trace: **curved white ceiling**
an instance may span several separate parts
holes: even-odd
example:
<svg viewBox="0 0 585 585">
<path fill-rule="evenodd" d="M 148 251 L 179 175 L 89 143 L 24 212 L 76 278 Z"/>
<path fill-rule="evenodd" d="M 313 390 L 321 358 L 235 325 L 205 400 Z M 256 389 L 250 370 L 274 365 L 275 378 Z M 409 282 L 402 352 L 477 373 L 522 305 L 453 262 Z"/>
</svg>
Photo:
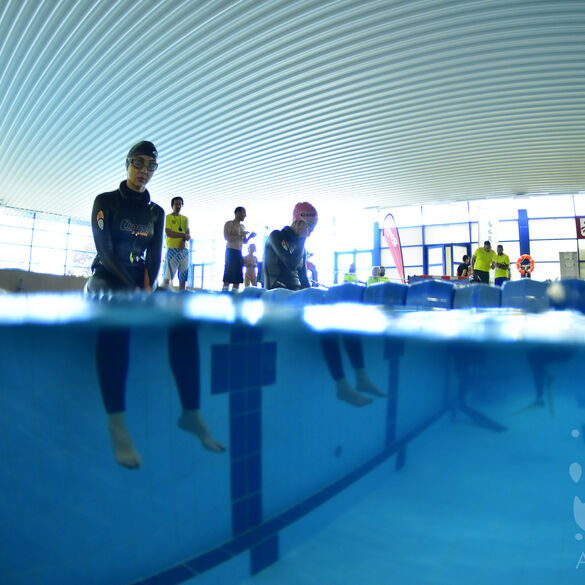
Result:
<svg viewBox="0 0 585 585">
<path fill-rule="evenodd" d="M 259 212 L 288 207 L 299 199 L 309 199 L 317 205 L 348 204 L 369 207 L 541 192 L 562 193 L 585 191 L 585 1 L 293 0 L 118 0 L 4 0 L 0 9 L 0 200 L 4 205 L 56 212 L 87 220 L 95 194 L 115 188 L 125 174 L 125 154 L 137 140 L 153 140 L 160 152 L 160 167 L 149 186 L 154 199 L 168 209 L 171 196 L 182 195 L 191 213 L 229 218 L 236 204 Z"/>
</svg>

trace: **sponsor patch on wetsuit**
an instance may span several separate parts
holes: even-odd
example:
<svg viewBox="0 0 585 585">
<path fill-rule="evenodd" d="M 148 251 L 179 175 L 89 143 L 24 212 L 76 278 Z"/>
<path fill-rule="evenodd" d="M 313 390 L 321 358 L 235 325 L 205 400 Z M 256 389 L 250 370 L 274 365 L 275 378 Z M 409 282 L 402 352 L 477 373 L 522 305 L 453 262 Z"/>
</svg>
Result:
<svg viewBox="0 0 585 585">
<path fill-rule="evenodd" d="M 97 224 L 100 230 L 103 230 L 104 228 L 104 214 L 102 210 L 100 210 L 97 214 Z"/>
</svg>

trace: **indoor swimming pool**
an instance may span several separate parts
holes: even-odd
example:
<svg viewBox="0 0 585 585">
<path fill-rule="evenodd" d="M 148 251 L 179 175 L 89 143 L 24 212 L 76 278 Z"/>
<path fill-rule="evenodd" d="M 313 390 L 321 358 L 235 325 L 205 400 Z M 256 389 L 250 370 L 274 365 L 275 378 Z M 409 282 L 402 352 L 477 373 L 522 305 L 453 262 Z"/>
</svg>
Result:
<svg viewBox="0 0 585 585">
<path fill-rule="evenodd" d="M 88 300 L 77 294 L 3 295 L 0 310 L 1 517 L 0 582 L 8 584 L 208 584 L 426 584 L 471 583 L 540 584 L 581 582 L 585 564 L 585 477 L 585 397 L 579 375 L 585 347 L 585 317 L 574 310 L 529 312 L 511 308 L 427 310 L 350 302 L 323 303 L 308 299 L 203 293 L 163 293 Z M 100 389 L 100 373 L 120 357 L 116 339 L 127 337 L 126 420 L 142 465 L 137 469 L 125 469 L 114 460 Z M 182 361 L 194 376 L 202 415 L 214 438 L 226 447 L 225 453 L 204 449 L 197 437 L 176 425 L 182 411 L 171 350 L 179 332 L 189 348 Z M 104 331 L 115 341 L 97 352 Z"/>
</svg>

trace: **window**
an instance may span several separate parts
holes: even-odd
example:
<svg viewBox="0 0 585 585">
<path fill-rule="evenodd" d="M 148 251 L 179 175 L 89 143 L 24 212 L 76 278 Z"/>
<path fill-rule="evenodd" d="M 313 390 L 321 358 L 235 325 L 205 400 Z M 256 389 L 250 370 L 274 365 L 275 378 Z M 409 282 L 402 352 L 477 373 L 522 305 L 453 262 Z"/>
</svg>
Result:
<svg viewBox="0 0 585 585">
<path fill-rule="evenodd" d="M 95 250 L 89 222 L 80 222 L 61 216 L 4 207 L 0 209 L 0 268 L 15 268 L 37 272 L 61 275 L 67 274 L 85 276 L 89 276 L 91 263 L 95 254 Z"/>
</svg>

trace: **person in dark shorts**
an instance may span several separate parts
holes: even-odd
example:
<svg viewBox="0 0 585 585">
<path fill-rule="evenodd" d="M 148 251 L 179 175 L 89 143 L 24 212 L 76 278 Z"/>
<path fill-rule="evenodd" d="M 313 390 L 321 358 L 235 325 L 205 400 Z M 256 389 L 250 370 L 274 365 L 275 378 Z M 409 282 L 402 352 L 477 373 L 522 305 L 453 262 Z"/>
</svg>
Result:
<svg viewBox="0 0 585 585">
<path fill-rule="evenodd" d="M 481 283 L 490 284 L 490 271 L 493 267 L 494 260 L 496 256 L 496 252 L 491 247 L 491 242 L 486 240 L 483 246 L 476 249 L 472 257 L 470 275 L 473 274 Z"/>
<path fill-rule="evenodd" d="M 86 285 L 86 293 L 97 296 L 110 295 L 120 292 L 153 291 L 156 287 L 156 280 L 160 266 L 165 217 L 163 209 L 152 201 L 146 187 L 157 167 L 157 150 L 152 142 L 142 141 L 131 147 L 126 159 L 127 177 L 116 190 L 98 195 L 94 202 L 91 221 L 97 254 L 92 265 L 92 275 Z M 99 384 L 108 418 L 108 427 L 116 460 L 122 466 L 132 469 L 140 467 L 141 459 L 133 444 L 125 423 L 125 405 L 126 379 L 129 363 L 129 328 L 102 328 L 98 333 L 97 346 L 97 364 Z M 199 408 L 199 353 L 196 328 L 191 324 L 181 325 L 169 330 L 169 361 L 178 389 L 183 410 L 178 422 L 179 427 L 196 435 L 207 449 L 218 453 L 226 449 L 214 439 L 203 421 Z"/>
<path fill-rule="evenodd" d="M 234 219 L 226 222 L 224 226 L 224 237 L 227 242 L 225 260 L 225 266 L 223 278 L 223 286 L 222 291 L 228 291 L 230 283 L 232 286 L 232 290 L 238 290 L 240 285 L 244 280 L 242 273 L 243 264 L 242 245 L 257 235 L 253 232 L 249 233 L 241 222 L 246 218 L 246 211 L 244 207 L 238 206 L 234 211 Z"/>
</svg>

